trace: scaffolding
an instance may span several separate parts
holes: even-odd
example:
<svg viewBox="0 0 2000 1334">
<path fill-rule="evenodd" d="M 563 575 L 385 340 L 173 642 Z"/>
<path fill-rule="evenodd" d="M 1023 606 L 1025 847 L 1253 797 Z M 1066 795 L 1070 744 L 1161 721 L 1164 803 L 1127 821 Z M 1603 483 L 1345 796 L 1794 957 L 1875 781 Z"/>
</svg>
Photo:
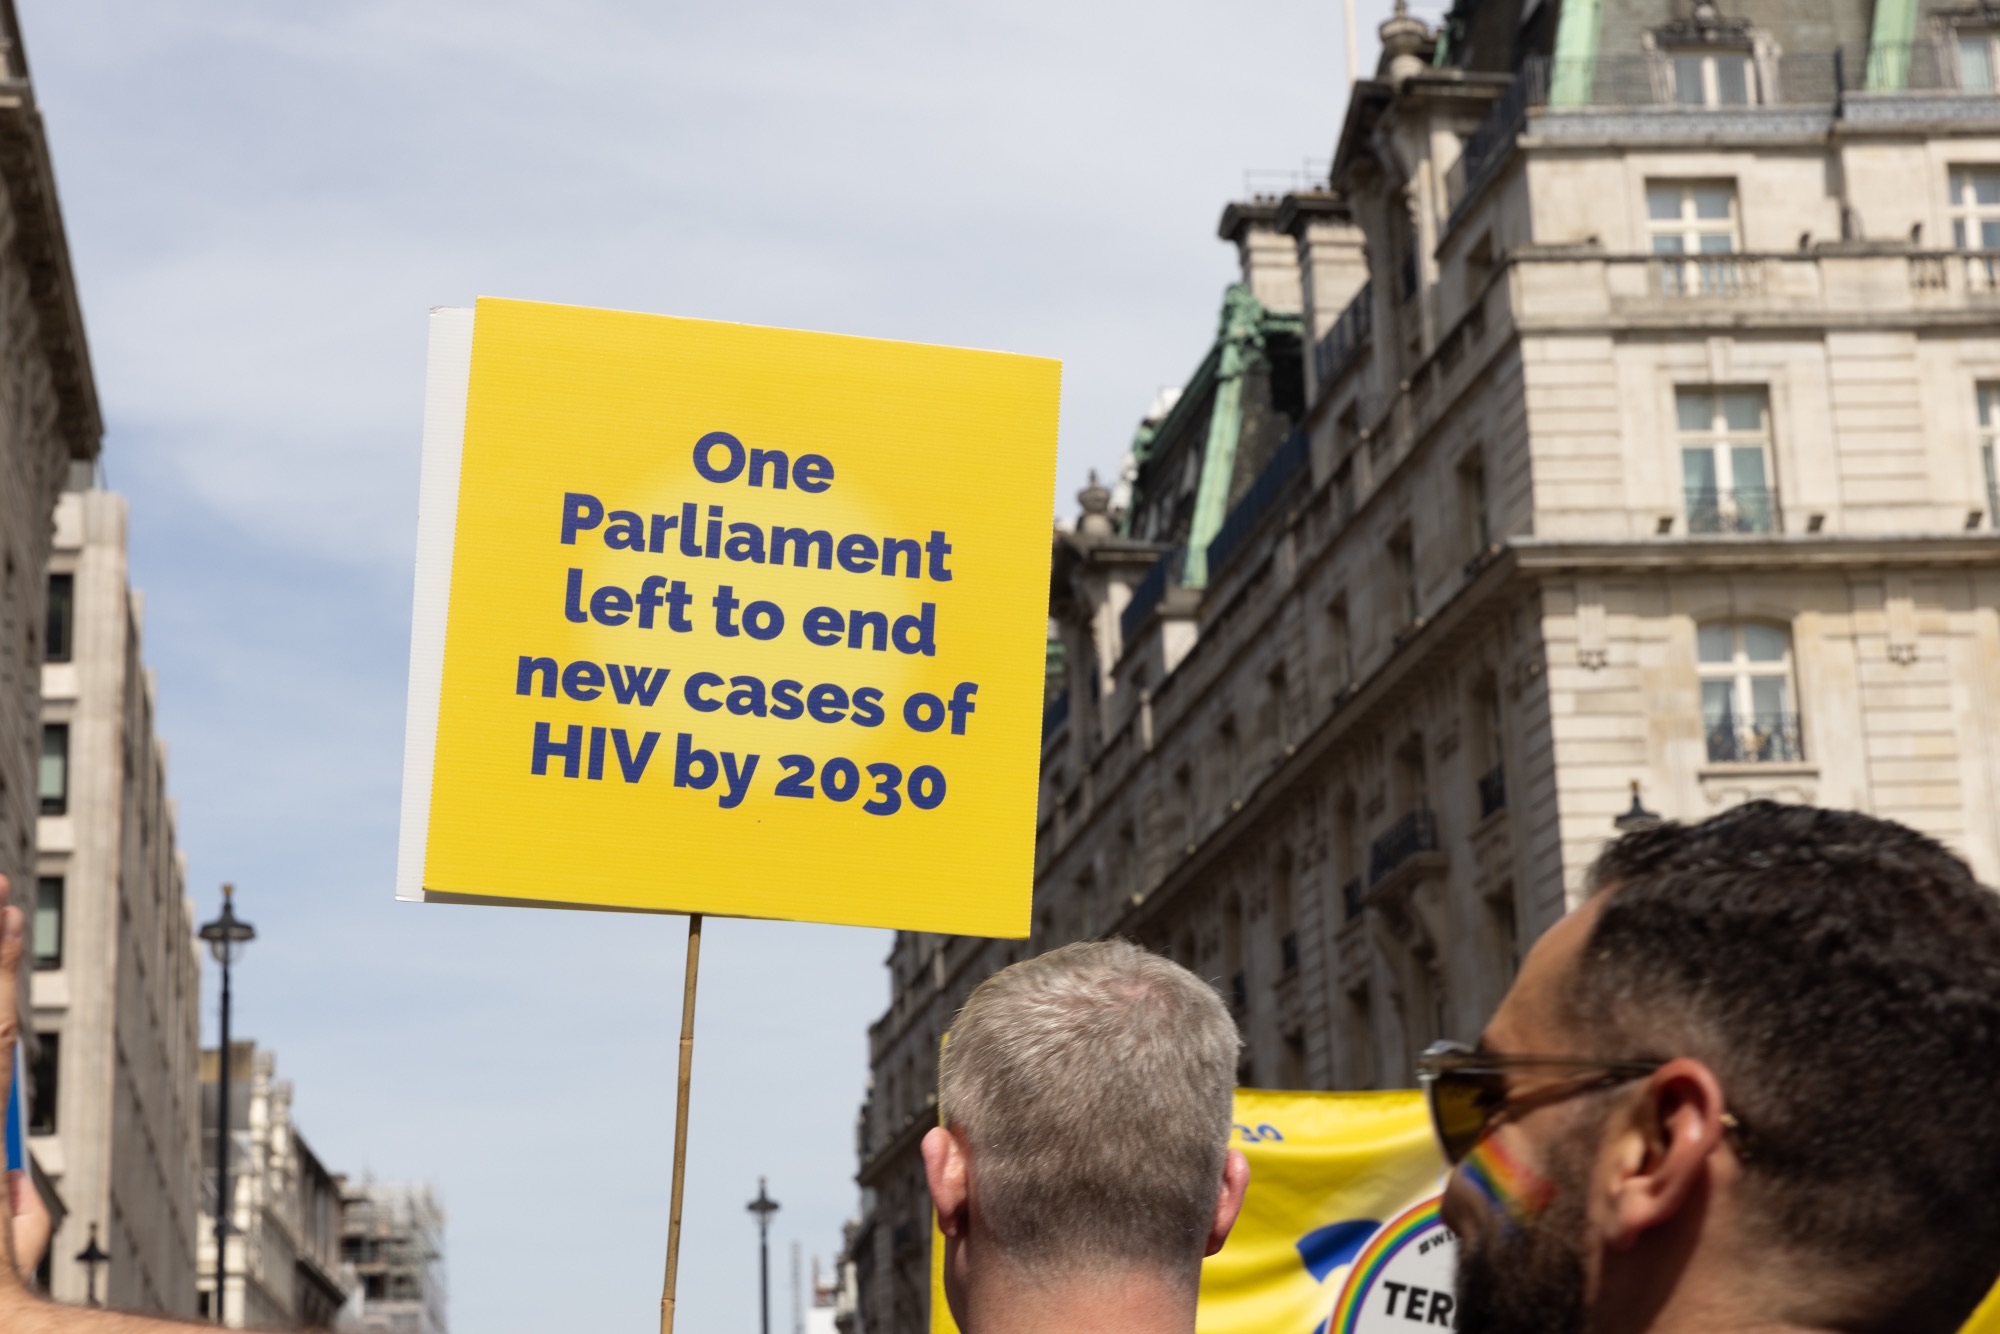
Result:
<svg viewBox="0 0 2000 1334">
<path fill-rule="evenodd" d="M 431 1186 L 364 1183 L 343 1185 L 341 1257 L 356 1275 L 356 1289 L 338 1325 L 343 1334 L 446 1334 L 446 1294 L 443 1260 L 444 1210 Z"/>
</svg>

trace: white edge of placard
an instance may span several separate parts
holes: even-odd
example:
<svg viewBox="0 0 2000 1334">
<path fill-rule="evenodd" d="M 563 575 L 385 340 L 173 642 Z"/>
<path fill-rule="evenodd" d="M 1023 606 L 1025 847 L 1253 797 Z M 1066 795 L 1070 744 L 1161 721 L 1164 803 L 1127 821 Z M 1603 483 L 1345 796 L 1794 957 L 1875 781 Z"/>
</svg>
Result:
<svg viewBox="0 0 2000 1334">
<path fill-rule="evenodd" d="M 473 309 L 440 307 L 430 312 L 405 742 L 404 771 L 396 885 L 397 900 L 425 901 L 424 877 L 437 735 L 475 313 Z"/>
</svg>

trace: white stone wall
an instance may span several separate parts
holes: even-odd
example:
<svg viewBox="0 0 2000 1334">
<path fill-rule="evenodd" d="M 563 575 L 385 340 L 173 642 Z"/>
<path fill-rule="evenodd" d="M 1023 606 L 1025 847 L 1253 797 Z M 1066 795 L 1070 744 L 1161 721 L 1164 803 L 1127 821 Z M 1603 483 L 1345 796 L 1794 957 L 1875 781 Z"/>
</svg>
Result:
<svg viewBox="0 0 2000 1334">
<path fill-rule="evenodd" d="M 33 1149 L 61 1190 L 69 1215 L 54 1245 L 53 1293 L 63 1301 L 83 1300 L 86 1274 L 73 1258 L 93 1222 L 113 1262 L 99 1274 L 100 1294 L 111 1306 L 180 1315 L 194 1315 L 198 1106 L 199 964 L 173 805 L 166 792 L 166 750 L 155 732 L 155 686 L 143 667 L 140 601 L 127 585 L 125 500 L 111 492 L 65 492 L 57 508 L 54 568 L 74 575 L 76 607 L 73 662 L 44 667 L 45 719 L 70 727 L 68 813 L 40 818 L 38 873 L 65 880 L 62 967 L 33 975 L 34 1027 L 61 1040 L 55 1134 L 36 1137 Z"/>
</svg>

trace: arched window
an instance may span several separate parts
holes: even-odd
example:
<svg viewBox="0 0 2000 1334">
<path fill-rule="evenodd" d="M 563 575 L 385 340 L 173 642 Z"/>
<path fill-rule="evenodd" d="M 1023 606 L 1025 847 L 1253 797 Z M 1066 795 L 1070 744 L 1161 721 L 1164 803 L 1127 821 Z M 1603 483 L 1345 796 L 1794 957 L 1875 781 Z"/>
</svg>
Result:
<svg viewBox="0 0 2000 1334">
<path fill-rule="evenodd" d="M 1789 631 L 1782 626 L 1747 621 L 1709 623 L 1698 628 L 1698 669 L 1701 681 L 1702 709 L 1708 759 L 1712 762 L 1779 762 L 1803 760 Z"/>
</svg>

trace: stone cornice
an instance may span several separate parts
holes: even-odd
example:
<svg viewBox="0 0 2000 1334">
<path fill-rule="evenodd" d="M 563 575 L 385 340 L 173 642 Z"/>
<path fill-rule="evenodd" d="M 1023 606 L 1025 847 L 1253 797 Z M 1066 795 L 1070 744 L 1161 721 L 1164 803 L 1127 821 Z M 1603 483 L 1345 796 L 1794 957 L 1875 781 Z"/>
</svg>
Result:
<svg viewBox="0 0 2000 1334">
<path fill-rule="evenodd" d="M 30 298 L 38 319 L 42 349 L 48 358 L 60 411 L 60 430 L 73 459 L 88 460 L 97 457 L 103 429 L 76 284 L 58 200 L 52 160 L 43 120 L 20 62 L 17 36 L 8 78 L 0 79 L 0 175 L 12 203 L 18 227 L 16 244 L 29 280 Z M 16 33 L 11 2 L 0 17 Z"/>
</svg>

